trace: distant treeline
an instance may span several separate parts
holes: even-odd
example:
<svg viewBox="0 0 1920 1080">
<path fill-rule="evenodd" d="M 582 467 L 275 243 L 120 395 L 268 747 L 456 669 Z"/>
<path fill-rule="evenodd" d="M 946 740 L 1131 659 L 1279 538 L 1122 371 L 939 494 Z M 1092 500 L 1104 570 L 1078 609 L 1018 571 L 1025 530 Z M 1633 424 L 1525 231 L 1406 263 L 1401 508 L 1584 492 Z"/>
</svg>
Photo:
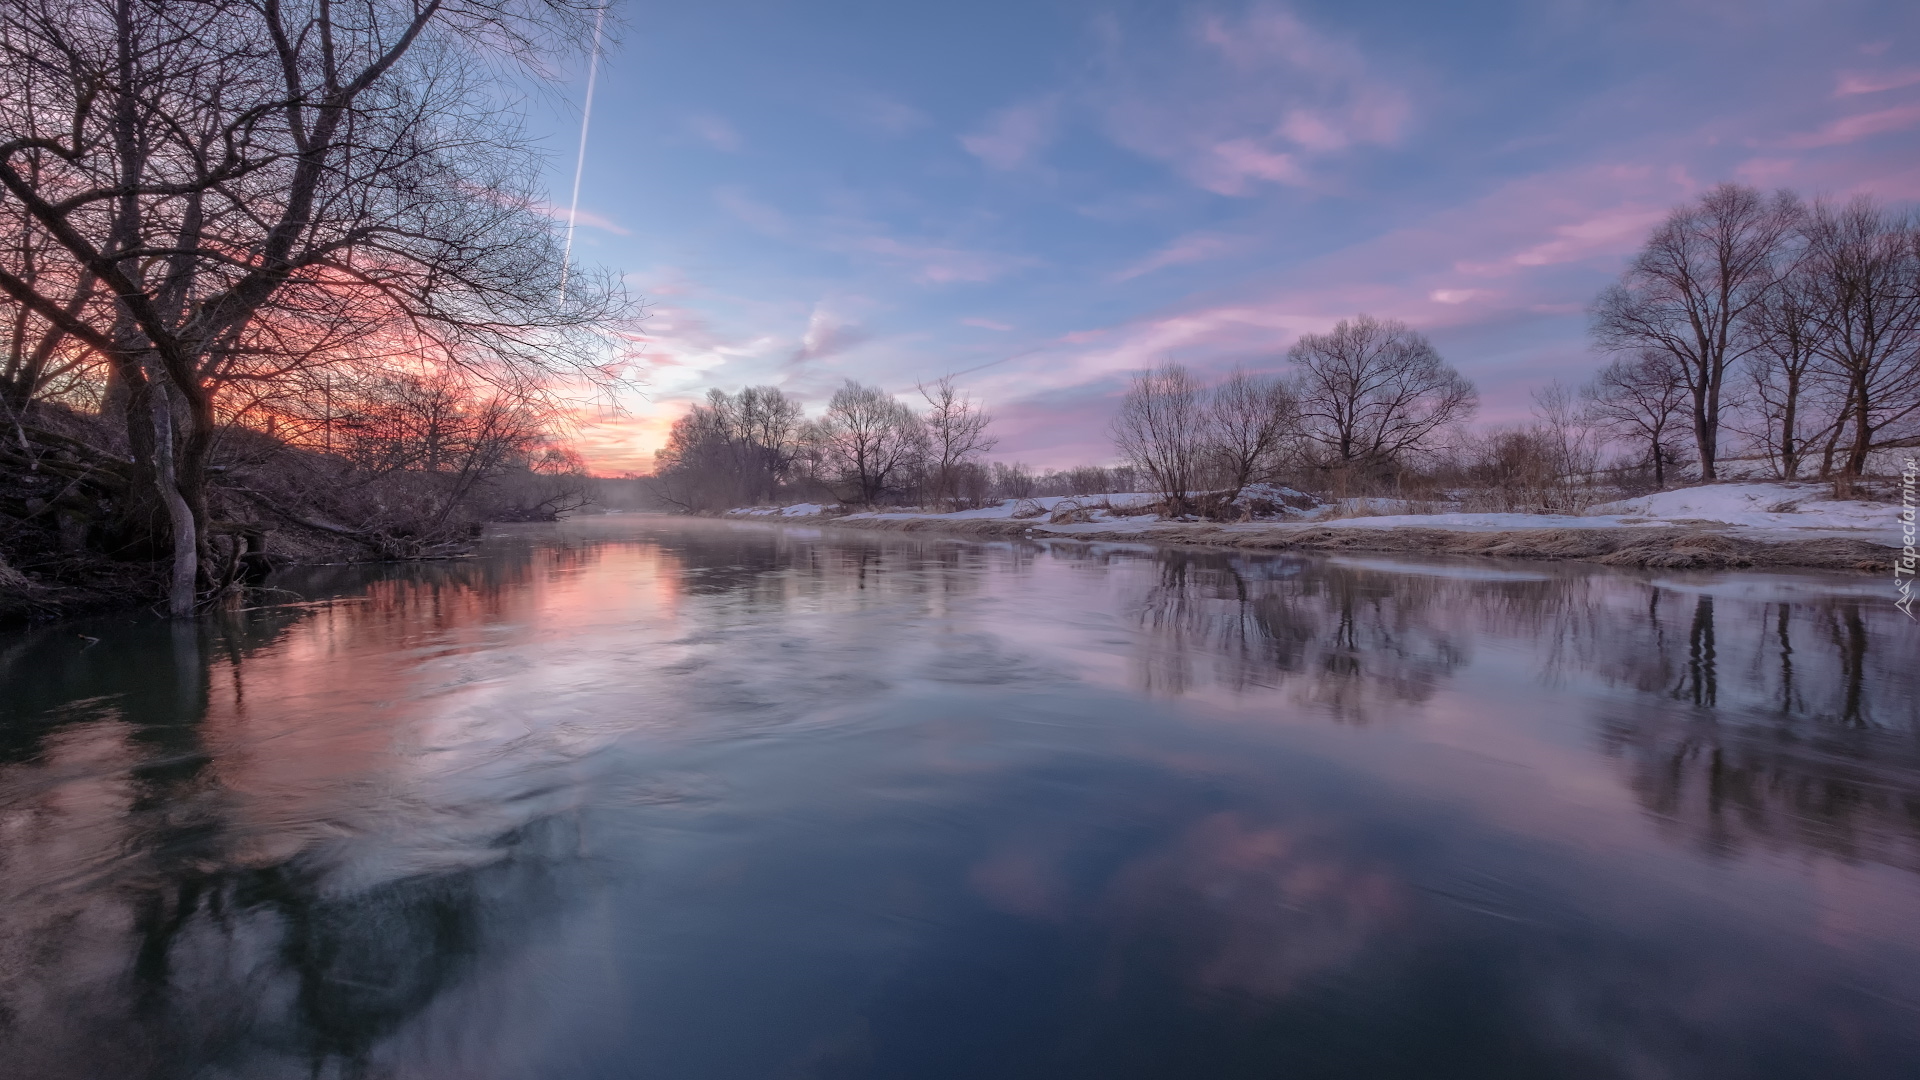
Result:
<svg viewBox="0 0 1920 1080">
<path fill-rule="evenodd" d="M 1592 336 L 1606 363 L 1582 385 L 1552 383 L 1535 390 L 1532 421 L 1473 430 L 1478 393 L 1420 332 L 1400 322 L 1360 315 L 1299 339 L 1271 371 L 1238 369 L 1210 383 L 1180 363 L 1135 374 L 1110 429 L 1121 465 L 1045 473 L 983 459 L 995 444 L 986 413 L 946 380 L 919 391 L 916 409 L 875 388 L 849 382 L 815 420 L 778 389 L 759 386 L 731 396 L 718 391 L 675 424 L 653 485 L 660 503 L 689 512 L 816 497 L 862 506 L 906 502 L 954 508 L 1031 495 L 1146 490 L 1160 493 L 1167 513 L 1221 513 L 1247 484 L 1276 482 L 1330 496 L 1391 494 L 1491 509 L 1569 509 L 1686 480 L 1718 480 L 1736 458 L 1742 475 L 1830 479 L 1846 490 L 1871 473 L 1876 457 L 1920 444 L 1920 230 L 1914 217 L 1864 199 L 1837 205 L 1725 184 L 1674 210 L 1590 310 Z"/>
</svg>

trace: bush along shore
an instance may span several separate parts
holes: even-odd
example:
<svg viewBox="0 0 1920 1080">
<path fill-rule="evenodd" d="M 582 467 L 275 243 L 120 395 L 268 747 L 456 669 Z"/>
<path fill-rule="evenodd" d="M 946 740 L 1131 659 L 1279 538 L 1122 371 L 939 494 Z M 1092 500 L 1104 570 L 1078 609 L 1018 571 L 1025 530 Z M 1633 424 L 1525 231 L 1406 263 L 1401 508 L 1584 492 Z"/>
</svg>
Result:
<svg viewBox="0 0 1920 1080">
<path fill-rule="evenodd" d="M 484 521 L 548 521 L 588 503 L 595 487 L 577 458 L 549 443 L 537 418 L 467 401 L 437 412 L 427 438 L 417 395 L 393 395 L 388 415 L 364 411 L 353 429 L 340 431 L 327 449 L 305 446 L 236 424 L 218 430 L 207 489 L 209 527 L 201 539 L 199 609 L 234 603 L 277 568 L 299 564 L 451 558 L 467 554 Z M 151 493 L 155 486 L 112 422 L 100 416 L 43 404 L 17 420 L 0 447 L 0 623 L 46 620 L 158 604 L 168 597 L 171 543 L 166 514 Z"/>
</svg>

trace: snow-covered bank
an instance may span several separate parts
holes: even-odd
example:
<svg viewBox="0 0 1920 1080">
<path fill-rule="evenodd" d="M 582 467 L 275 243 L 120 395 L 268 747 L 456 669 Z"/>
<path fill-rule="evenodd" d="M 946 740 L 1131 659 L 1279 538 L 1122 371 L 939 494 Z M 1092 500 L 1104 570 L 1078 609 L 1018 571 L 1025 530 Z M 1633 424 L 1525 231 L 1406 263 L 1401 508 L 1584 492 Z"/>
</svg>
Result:
<svg viewBox="0 0 1920 1080">
<path fill-rule="evenodd" d="M 1416 528 L 1475 532 L 1549 529 L 1682 528 L 1736 531 L 1757 538 L 1802 539 L 1817 537 L 1854 538 L 1890 544 L 1899 534 L 1900 507 L 1894 503 L 1832 499 L 1827 484 L 1770 482 L 1708 485 L 1675 490 L 1598 506 L 1583 514 L 1441 512 L 1437 513 L 1390 513 L 1400 505 L 1386 499 L 1350 499 L 1327 505 L 1290 489 L 1261 487 L 1253 492 L 1278 511 L 1219 527 L 1236 531 L 1309 528 L 1370 529 Z M 815 503 L 730 510 L 733 516 L 826 517 L 839 522 L 1022 522 L 1037 532 L 1064 533 L 1126 529 L 1146 531 L 1181 523 L 1164 520 L 1148 509 L 1157 498 L 1145 492 L 1007 500 L 991 506 L 948 513 L 914 509 L 846 513 Z"/>
<path fill-rule="evenodd" d="M 1642 566 L 1813 566 L 1850 569 L 1883 569 L 1900 533 L 1900 506 L 1882 502 L 1834 500 L 1827 484 L 1738 483 L 1680 489 L 1597 507 L 1585 514 L 1461 513 L 1380 514 L 1381 500 L 1350 500 L 1326 506 L 1288 489 L 1269 489 L 1259 519 L 1225 523 L 1162 520 L 1148 509 L 1156 497 L 1138 493 L 1008 500 L 993 506 L 949 513 L 914 510 L 837 513 L 816 504 L 735 510 L 733 516 L 799 519 L 866 528 L 1102 540 L 1128 540 L 1274 549 L 1431 552 L 1595 561 Z"/>
</svg>

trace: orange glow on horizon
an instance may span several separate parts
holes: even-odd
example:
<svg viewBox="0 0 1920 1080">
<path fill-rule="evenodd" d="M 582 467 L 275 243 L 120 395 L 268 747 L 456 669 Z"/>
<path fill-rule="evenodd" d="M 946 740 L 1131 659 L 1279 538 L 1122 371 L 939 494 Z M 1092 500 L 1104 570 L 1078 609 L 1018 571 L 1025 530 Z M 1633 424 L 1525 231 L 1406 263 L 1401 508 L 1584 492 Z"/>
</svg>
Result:
<svg viewBox="0 0 1920 1080">
<path fill-rule="evenodd" d="M 592 475 L 605 477 L 652 473 L 654 453 L 665 444 L 672 424 L 685 412 L 688 402 L 646 402 L 634 407 L 634 412 L 610 415 L 606 410 L 593 407 L 577 408 L 574 413 L 575 430 L 570 441 L 585 460 Z"/>
</svg>

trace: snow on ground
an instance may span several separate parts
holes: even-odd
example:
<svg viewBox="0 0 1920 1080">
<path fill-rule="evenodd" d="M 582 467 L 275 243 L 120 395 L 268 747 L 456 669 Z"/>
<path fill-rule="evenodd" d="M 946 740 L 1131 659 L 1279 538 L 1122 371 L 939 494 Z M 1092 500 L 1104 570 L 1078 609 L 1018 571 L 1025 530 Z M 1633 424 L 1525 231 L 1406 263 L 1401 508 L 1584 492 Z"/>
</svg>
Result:
<svg viewBox="0 0 1920 1080">
<path fill-rule="evenodd" d="M 1547 529 L 1694 527 L 1772 540 L 1848 537 L 1898 545 L 1900 507 L 1890 503 L 1831 500 L 1828 484 L 1771 482 L 1720 484 L 1685 488 L 1598 506 L 1582 515 L 1507 513 L 1390 513 L 1407 508 L 1405 503 L 1379 499 L 1342 500 L 1338 506 L 1289 513 L 1285 518 L 1224 524 L 1222 530 L 1237 532 L 1316 527 L 1364 529 L 1420 528 L 1478 532 Z M 1069 536 L 1082 533 L 1145 532 L 1165 523 L 1143 509 L 1158 498 L 1147 492 L 1007 500 L 992 506 L 949 513 L 912 509 L 845 514 L 843 520 L 932 520 L 943 521 L 1030 520 L 1034 533 Z M 728 512 L 736 515 L 802 517 L 828 512 L 816 503 L 779 508 L 746 508 Z M 1277 502 L 1277 494 L 1305 500 L 1299 493 L 1281 487 L 1258 497 Z M 1325 516 L 1357 513 L 1373 516 Z"/>
<path fill-rule="evenodd" d="M 828 508 L 823 504 L 801 503 L 782 507 L 762 507 L 738 508 L 727 511 L 728 515 L 749 516 L 810 517 L 826 513 Z"/>
<path fill-rule="evenodd" d="M 1151 515 L 1126 516 L 1123 511 L 1141 508 L 1157 500 L 1157 495 L 1145 493 L 1118 493 L 1113 494 L 1074 496 L 1057 496 L 1006 500 L 991 506 L 948 513 L 931 512 L 921 509 L 861 512 L 845 515 L 845 519 L 898 520 L 925 518 L 960 521 L 1033 519 L 1039 525 L 1059 511 L 1084 508 L 1091 519 L 1097 522 L 1157 520 Z"/>
<path fill-rule="evenodd" d="M 1741 483 L 1708 485 L 1669 491 L 1594 507 L 1592 514 L 1672 520 L 1701 520 L 1740 526 L 1840 529 L 1897 530 L 1899 508 L 1889 503 L 1831 500 L 1829 485 L 1809 483 Z"/>
</svg>

